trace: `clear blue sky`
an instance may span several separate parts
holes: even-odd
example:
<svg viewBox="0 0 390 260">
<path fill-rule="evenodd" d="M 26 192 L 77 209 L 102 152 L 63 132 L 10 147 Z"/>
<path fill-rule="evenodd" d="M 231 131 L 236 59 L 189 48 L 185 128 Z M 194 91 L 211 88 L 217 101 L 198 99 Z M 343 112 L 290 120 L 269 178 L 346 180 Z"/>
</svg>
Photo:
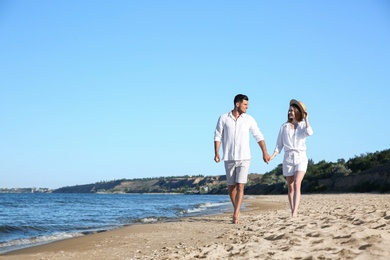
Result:
<svg viewBox="0 0 390 260">
<path fill-rule="evenodd" d="M 52 1 L 2 0 L 0 7 L 0 187 L 44 187 L 53 188 L 118 179 L 186 175 L 224 175 L 224 165 L 213 161 L 213 136 L 218 117 L 233 108 L 233 98 L 237 93 L 249 95 L 249 113 L 256 119 L 265 137 L 269 153 L 274 150 L 279 127 L 286 119 L 289 100 L 293 98 L 306 103 L 314 133 L 307 141 L 309 157 L 316 163 L 322 160 L 334 162 L 342 158 L 347 160 L 363 153 L 379 151 L 390 148 L 389 128 L 390 74 L 390 2 L 385 0 L 273 1 Z M 263 162 L 261 152 L 255 140 L 251 137 L 252 163 L 250 173 L 266 173 L 282 162 L 282 155 L 278 156 L 268 165 Z"/>
</svg>

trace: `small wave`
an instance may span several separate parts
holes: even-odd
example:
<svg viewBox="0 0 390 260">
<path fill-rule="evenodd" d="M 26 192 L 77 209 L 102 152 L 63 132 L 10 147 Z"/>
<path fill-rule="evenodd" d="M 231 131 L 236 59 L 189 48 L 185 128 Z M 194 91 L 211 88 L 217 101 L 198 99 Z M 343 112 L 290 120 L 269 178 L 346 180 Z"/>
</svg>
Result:
<svg viewBox="0 0 390 260">
<path fill-rule="evenodd" d="M 144 218 L 139 221 L 143 223 L 149 223 L 156 222 L 160 219 L 156 218 Z"/>
<path fill-rule="evenodd" d="M 169 218 L 163 217 L 146 217 L 144 218 L 135 220 L 135 222 L 146 223 L 153 223 L 155 222 L 167 220 Z"/>
<path fill-rule="evenodd" d="M 76 237 L 84 235 L 84 234 L 79 232 L 69 233 L 61 232 L 63 233 L 58 233 L 50 235 L 42 236 L 27 238 L 13 240 L 4 242 L 0 242 L 0 253 L 4 253 L 8 251 L 19 249 L 27 247 L 39 245 L 44 244 L 55 241 L 64 239 Z"/>
<path fill-rule="evenodd" d="M 19 232 L 39 231 L 44 231 L 44 228 L 43 228 L 36 226 L 17 226 L 4 225 L 0 226 L 0 234 L 3 233 L 5 234 Z"/>
<path fill-rule="evenodd" d="M 3 233 L 11 233 L 13 232 L 23 230 L 19 227 L 6 225 L 2 225 L 1 227 L 0 225 L 0 234 Z"/>
<path fill-rule="evenodd" d="M 225 202 L 223 203 L 204 203 L 197 205 L 194 208 L 190 209 L 183 210 L 182 209 L 181 214 L 188 214 L 201 212 L 206 210 L 210 208 L 213 208 L 222 206 L 228 204 Z"/>
<path fill-rule="evenodd" d="M 212 207 L 217 207 L 222 206 L 227 204 L 229 204 L 225 202 L 221 202 L 219 203 L 205 203 L 200 205 L 203 207 L 209 208 Z"/>
<path fill-rule="evenodd" d="M 201 207 L 197 208 L 189 209 L 182 211 L 182 214 L 193 213 L 195 213 L 200 212 L 206 210 L 203 208 L 199 208 Z"/>
</svg>

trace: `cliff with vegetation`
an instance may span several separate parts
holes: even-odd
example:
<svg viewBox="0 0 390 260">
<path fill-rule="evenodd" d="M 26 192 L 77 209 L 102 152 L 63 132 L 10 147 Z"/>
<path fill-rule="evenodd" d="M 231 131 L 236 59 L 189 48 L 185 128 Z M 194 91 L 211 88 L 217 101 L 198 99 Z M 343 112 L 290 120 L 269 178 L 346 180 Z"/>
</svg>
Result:
<svg viewBox="0 0 390 260">
<path fill-rule="evenodd" d="M 310 159 L 307 173 L 302 183 L 302 191 L 305 193 L 325 193 L 358 192 L 390 192 L 390 148 L 384 151 L 364 154 L 355 157 L 347 161 L 340 159 L 336 162 L 330 162 L 322 161 L 315 163 Z M 176 193 L 199 194 L 227 194 L 226 176 L 199 176 L 183 176 L 135 179 L 126 179 L 94 183 L 94 184 L 79 185 L 60 188 L 53 191 L 55 193 Z M 286 181 L 282 174 L 282 165 L 280 164 L 273 171 L 263 174 L 250 174 L 244 193 L 253 195 L 266 194 L 285 194 L 287 191 Z"/>
<path fill-rule="evenodd" d="M 130 179 L 126 179 L 104 182 L 99 182 L 94 184 L 80 185 L 61 188 L 53 191 L 55 193 L 128 193 L 217 193 L 221 189 L 221 185 L 225 184 L 226 188 L 226 176 L 213 176 L 205 177 L 200 175 L 198 176 L 162 177 L 156 178 Z"/>
</svg>

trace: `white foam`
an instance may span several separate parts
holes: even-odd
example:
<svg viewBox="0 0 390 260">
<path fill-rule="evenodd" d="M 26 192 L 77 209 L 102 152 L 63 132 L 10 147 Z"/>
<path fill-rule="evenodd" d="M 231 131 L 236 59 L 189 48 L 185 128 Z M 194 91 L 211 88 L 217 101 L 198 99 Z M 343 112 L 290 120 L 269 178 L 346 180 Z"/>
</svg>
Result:
<svg viewBox="0 0 390 260">
<path fill-rule="evenodd" d="M 226 204 L 228 203 L 204 203 L 200 205 L 199 206 L 192 209 L 188 209 L 183 212 L 182 213 L 182 214 L 191 213 L 195 213 L 204 211 L 208 209 L 209 208 L 221 206 Z"/>
<path fill-rule="evenodd" d="M 158 218 L 145 218 L 141 219 L 141 222 L 144 223 L 148 223 L 157 222 L 158 220 Z"/>
<path fill-rule="evenodd" d="M 52 234 L 52 235 L 34 237 L 32 238 L 18 239 L 1 243 L 0 244 L 0 253 L 3 253 L 14 250 L 28 247 L 33 246 L 44 244 L 55 241 L 65 239 L 81 236 L 84 234 L 78 232 L 70 233 L 61 232 L 61 233 Z"/>
</svg>

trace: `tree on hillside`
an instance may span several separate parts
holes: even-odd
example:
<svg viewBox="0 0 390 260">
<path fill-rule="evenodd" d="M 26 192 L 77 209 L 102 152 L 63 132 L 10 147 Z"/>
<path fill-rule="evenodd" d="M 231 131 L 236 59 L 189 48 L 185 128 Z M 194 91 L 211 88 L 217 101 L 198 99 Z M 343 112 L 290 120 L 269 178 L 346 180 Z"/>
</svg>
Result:
<svg viewBox="0 0 390 260">
<path fill-rule="evenodd" d="M 360 156 L 356 156 L 348 161 L 346 165 L 352 172 L 356 174 L 369 169 L 376 166 L 390 162 L 390 149 L 388 149 L 380 152 L 361 154 Z"/>
</svg>

